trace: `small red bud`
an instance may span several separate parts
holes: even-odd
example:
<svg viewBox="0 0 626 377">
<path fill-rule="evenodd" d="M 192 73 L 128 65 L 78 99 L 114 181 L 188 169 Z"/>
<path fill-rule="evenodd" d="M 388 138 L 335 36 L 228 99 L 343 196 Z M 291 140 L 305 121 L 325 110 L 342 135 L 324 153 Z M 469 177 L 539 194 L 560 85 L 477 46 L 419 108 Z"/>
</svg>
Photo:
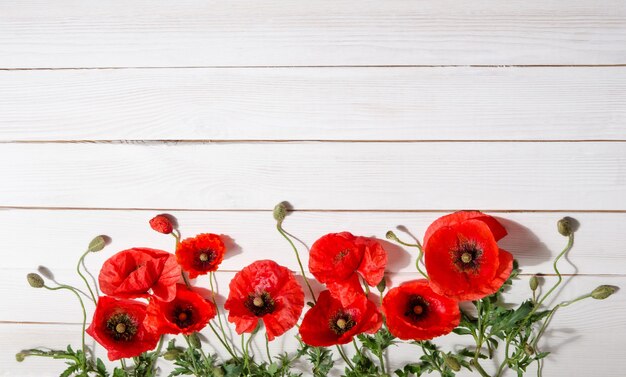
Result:
<svg viewBox="0 0 626 377">
<path fill-rule="evenodd" d="M 165 234 L 170 234 L 173 230 L 173 226 L 171 221 L 167 215 L 157 215 L 149 221 L 151 228 L 156 231 Z"/>
</svg>

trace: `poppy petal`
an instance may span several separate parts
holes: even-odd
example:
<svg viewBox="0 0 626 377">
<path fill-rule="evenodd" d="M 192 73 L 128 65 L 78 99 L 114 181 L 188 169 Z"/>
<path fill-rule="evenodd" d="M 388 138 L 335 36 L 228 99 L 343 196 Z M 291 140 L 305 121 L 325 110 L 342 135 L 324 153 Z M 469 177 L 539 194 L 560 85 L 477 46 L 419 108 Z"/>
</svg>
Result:
<svg viewBox="0 0 626 377">
<path fill-rule="evenodd" d="M 507 235 L 506 229 L 494 218 L 479 211 L 456 211 L 458 212 L 443 216 L 433 222 L 427 229 L 424 236 L 424 246 L 427 244 L 432 234 L 442 227 L 455 225 L 471 219 L 483 221 L 490 229 L 496 241 L 500 240 Z"/>
</svg>

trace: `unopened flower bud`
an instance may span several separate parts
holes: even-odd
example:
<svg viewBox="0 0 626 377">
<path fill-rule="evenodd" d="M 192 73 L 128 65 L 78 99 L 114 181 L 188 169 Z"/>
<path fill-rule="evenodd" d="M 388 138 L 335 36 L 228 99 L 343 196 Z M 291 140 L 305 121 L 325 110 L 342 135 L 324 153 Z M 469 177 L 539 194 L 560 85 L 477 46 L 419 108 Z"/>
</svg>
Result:
<svg viewBox="0 0 626 377">
<path fill-rule="evenodd" d="M 530 278 L 529 283 L 530 289 L 533 291 L 537 290 L 539 284 L 538 279 L 539 278 L 535 275 L 534 275 Z"/>
<path fill-rule="evenodd" d="M 383 293 L 386 288 L 386 280 L 384 276 L 383 277 L 379 283 L 378 283 L 376 287 L 379 292 L 382 293 Z"/>
<path fill-rule="evenodd" d="M 88 249 L 89 252 L 96 252 L 100 251 L 105 247 L 106 243 L 106 241 L 104 237 L 99 235 L 94 238 L 89 244 Z"/>
<path fill-rule="evenodd" d="M 273 216 L 275 220 L 279 223 L 283 223 L 282 222 L 285 218 L 287 214 L 287 209 L 284 203 L 282 202 L 276 205 L 273 210 Z"/>
<path fill-rule="evenodd" d="M 535 352 L 534 348 L 530 345 L 528 344 L 524 344 L 524 351 L 528 356 L 532 356 Z"/>
<path fill-rule="evenodd" d="M 180 355 L 181 351 L 177 349 L 167 350 L 163 355 L 163 358 L 166 360 L 171 361 L 176 360 L 179 355 Z"/>
<path fill-rule="evenodd" d="M 24 353 L 20 352 L 15 355 L 15 360 L 18 362 L 23 362 L 25 359 L 26 355 Z"/>
<path fill-rule="evenodd" d="M 151 219 L 149 223 L 152 229 L 160 233 L 166 234 L 170 234 L 173 230 L 173 226 L 172 222 L 168 216 L 163 214 L 160 214 Z"/>
<path fill-rule="evenodd" d="M 42 277 L 39 274 L 35 273 L 30 273 L 28 274 L 27 275 L 27 280 L 31 287 L 36 288 L 42 288 L 44 285 L 44 281 Z"/>
<path fill-rule="evenodd" d="M 387 230 L 386 237 L 388 239 L 397 242 L 399 242 L 399 240 L 398 238 L 393 231 L 389 230 L 388 232 Z"/>
<path fill-rule="evenodd" d="M 197 333 L 193 333 L 187 337 L 191 346 L 198 349 L 202 348 L 202 345 L 199 337 Z"/>
<path fill-rule="evenodd" d="M 571 221 L 567 218 L 561 218 L 557 223 L 557 229 L 560 234 L 567 237 L 571 235 L 572 233 L 572 226 Z"/>
<path fill-rule="evenodd" d="M 460 364 L 457 359 L 448 354 L 444 354 L 444 361 L 447 366 L 451 369 L 456 372 L 460 371 L 461 367 Z"/>
<path fill-rule="evenodd" d="M 617 291 L 617 287 L 608 285 L 601 285 L 592 291 L 591 296 L 593 298 L 598 300 L 602 300 L 607 298 L 613 294 Z"/>
</svg>

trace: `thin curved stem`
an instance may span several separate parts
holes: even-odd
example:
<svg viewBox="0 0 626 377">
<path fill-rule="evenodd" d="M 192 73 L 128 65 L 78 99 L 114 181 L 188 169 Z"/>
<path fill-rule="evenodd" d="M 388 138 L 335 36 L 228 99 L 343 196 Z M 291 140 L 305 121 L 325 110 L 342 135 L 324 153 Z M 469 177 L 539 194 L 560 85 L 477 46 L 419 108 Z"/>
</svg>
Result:
<svg viewBox="0 0 626 377">
<path fill-rule="evenodd" d="M 336 345 L 336 347 L 341 356 L 344 361 L 348 366 L 351 370 L 354 370 L 354 366 L 347 357 L 344 352 L 340 345 Z"/>
<path fill-rule="evenodd" d="M 574 237 L 573 233 L 569 235 L 567 245 L 555 259 L 553 263 L 553 269 L 557 275 L 558 279 L 554 286 L 539 300 L 535 307 L 532 313 L 537 310 L 536 308 L 540 307 L 542 303 L 546 300 L 562 282 L 562 276 L 558 269 L 557 264 L 560 259 L 573 247 Z"/>
<path fill-rule="evenodd" d="M 218 319 L 218 324 L 224 340 L 222 343 L 226 348 L 229 353 L 235 358 L 237 358 L 232 349 L 228 343 L 228 338 L 226 335 L 224 327 L 221 316 L 221 313 L 217 304 L 216 299 L 214 281 L 217 285 L 217 280 L 215 276 L 214 272 L 210 272 L 209 281 L 210 279 L 210 286 L 212 294 L 212 301 L 216 308 Z"/>
<path fill-rule="evenodd" d="M 82 344 L 82 348 L 83 356 L 82 365 L 83 371 L 87 372 L 86 371 L 86 352 L 85 339 L 86 317 L 86 311 L 84 303 L 80 295 L 75 288 L 67 285 L 60 285 L 57 287 L 51 287 L 44 285 L 43 287 L 47 289 L 52 291 L 56 290 L 65 289 L 71 291 L 78 299 L 81 306 L 82 311 L 83 315 L 81 340 Z"/>
<path fill-rule="evenodd" d="M 200 373 L 199 373 L 195 359 L 195 355 L 194 351 L 195 349 L 189 340 L 189 336 L 185 335 L 184 336 L 184 340 L 185 338 L 187 345 L 188 343 L 188 350 L 190 350 L 192 363 L 194 371 L 194 374 L 198 377 L 200 377 Z"/>
<path fill-rule="evenodd" d="M 90 294 L 91 298 L 94 303 L 98 303 L 92 289 L 86 278 L 82 273 L 80 269 L 81 264 L 83 264 L 84 259 L 90 252 L 88 249 L 79 259 L 76 268 L 76 270 L 78 274 L 84 282 Z"/>
<path fill-rule="evenodd" d="M 269 363 L 273 362 L 272 361 L 272 357 L 270 352 L 269 343 L 269 339 L 267 333 L 265 336 L 265 341 L 266 351 Z"/>
<path fill-rule="evenodd" d="M 300 258 L 299 253 L 295 245 L 288 235 L 285 232 L 282 228 L 282 223 L 278 222 L 276 226 L 279 233 L 288 241 L 294 252 L 302 275 L 305 282 L 308 288 L 314 303 L 316 303 L 316 300 L 314 292 L 305 273 L 303 265 Z"/>
<path fill-rule="evenodd" d="M 424 278 L 428 279 L 428 275 L 424 272 L 420 266 L 420 263 L 423 257 L 424 253 L 424 252 L 423 248 L 421 244 L 417 239 L 415 244 L 411 244 L 404 242 L 396 237 L 394 240 L 402 245 L 409 247 L 414 247 L 418 249 L 419 251 L 418 256 L 416 260 L 416 268 L 420 274 L 424 276 Z"/>
</svg>

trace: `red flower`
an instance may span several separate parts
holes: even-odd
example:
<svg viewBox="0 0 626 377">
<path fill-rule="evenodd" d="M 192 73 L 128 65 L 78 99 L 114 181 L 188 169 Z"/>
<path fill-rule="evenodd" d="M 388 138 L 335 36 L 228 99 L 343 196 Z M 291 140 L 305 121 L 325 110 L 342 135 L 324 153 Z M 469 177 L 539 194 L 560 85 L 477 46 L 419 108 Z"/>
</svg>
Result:
<svg viewBox="0 0 626 377">
<path fill-rule="evenodd" d="M 387 262 L 387 253 L 376 240 L 364 237 L 357 237 L 347 232 L 327 234 L 316 241 L 311 247 L 309 261 L 309 269 L 318 281 L 326 284 L 331 293 L 345 305 L 347 305 L 363 293 L 358 277 L 359 273 L 369 286 L 375 286 L 382 280 Z"/>
<path fill-rule="evenodd" d="M 116 253 L 104 263 L 99 273 L 99 283 L 102 291 L 109 295 L 121 298 L 148 297 L 150 289 L 153 295 L 164 301 L 169 301 L 173 299 L 176 293 L 176 284 L 181 275 L 181 271 L 173 255 L 165 251 L 147 248 L 133 248 Z"/>
<path fill-rule="evenodd" d="M 98 301 L 92 322 L 86 332 L 91 336 L 108 351 L 108 357 L 110 361 L 137 356 L 144 352 L 155 348 L 159 339 L 160 335 L 146 329 L 143 323 L 146 315 L 146 304 L 131 300 L 120 300 L 103 295 Z"/>
<path fill-rule="evenodd" d="M 498 247 L 496 241 L 506 235 L 506 230 L 492 217 L 476 211 L 463 211 L 442 217 L 434 222 L 426 232 L 424 243 L 425 264 L 430 280 L 431 287 L 435 292 L 460 300 L 476 300 L 494 293 L 499 289 L 511 273 L 513 258 L 510 253 Z"/>
<path fill-rule="evenodd" d="M 147 316 L 145 320 L 145 326 L 152 331 L 161 334 L 165 333 L 170 334 L 178 334 L 182 333 L 187 335 L 202 330 L 207 324 L 217 313 L 216 309 L 212 302 L 208 301 L 199 294 L 189 289 L 184 284 L 178 284 L 175 299 L 167 303 L 153 297 L 147 307 Z"/>
<path fill-rule="evenodd" d="M 291 271 L 270 260 L 259 260 L 246 267 L 236 274 L 229 284 L 230 292 L 224 308 L 229 310 L 228 321 L 236 324 L 236 330 L 239 335 L 245 332 L 251 333 L 256 327 L 260 319 L 264 322 L 269 340 L 281 335 L 296 324 L 304 305 L 304 293 Z"/>
<path fill-rule="evenodd" d="M 173 230 L 173 225 L 170 219 L 167 215 L 157 215 L 149 221 L 151 228 L 156 231 L 165 234 L 170 234 Z"/>
<path fill-rule="evenodd" d="M 460 323 L 460 313 L 457 301 L 438 294 L 431 289 L 426 279 L 410 281 L 390 290 L 383 299 L 382 309 L 387 321 L 389 331 L 395 336 L 404 340 L 426 340 L 449 333 Z"/>
<path fill-rule="evenodd" d="M 177 245 L 176 256 L 178 262 L 183 269 L 188 272 L 190 278 L 194 278 L 199 275 L 203 275 L 216 270 L 223 259 L 225 251 L 225 246 L 219 235 L 213 234 L 200 234 L 193 238 L 187 238 Z"/>
<path fill-rule="evenodd" d="M 355 335 L 362 333 L 375 333 L 382 326 L 382 316 L 375 304 L 362 295 L 357 297 L 350 305 L 344 306 L 339 300 L 334 298 L 330 291 L 326 290 L 321 292 L 315 306 L 308 310 L 304 317 L 299 330 L 302 341 L 309 345 L 319 347 L 350 343 Z"/>
</svg>

